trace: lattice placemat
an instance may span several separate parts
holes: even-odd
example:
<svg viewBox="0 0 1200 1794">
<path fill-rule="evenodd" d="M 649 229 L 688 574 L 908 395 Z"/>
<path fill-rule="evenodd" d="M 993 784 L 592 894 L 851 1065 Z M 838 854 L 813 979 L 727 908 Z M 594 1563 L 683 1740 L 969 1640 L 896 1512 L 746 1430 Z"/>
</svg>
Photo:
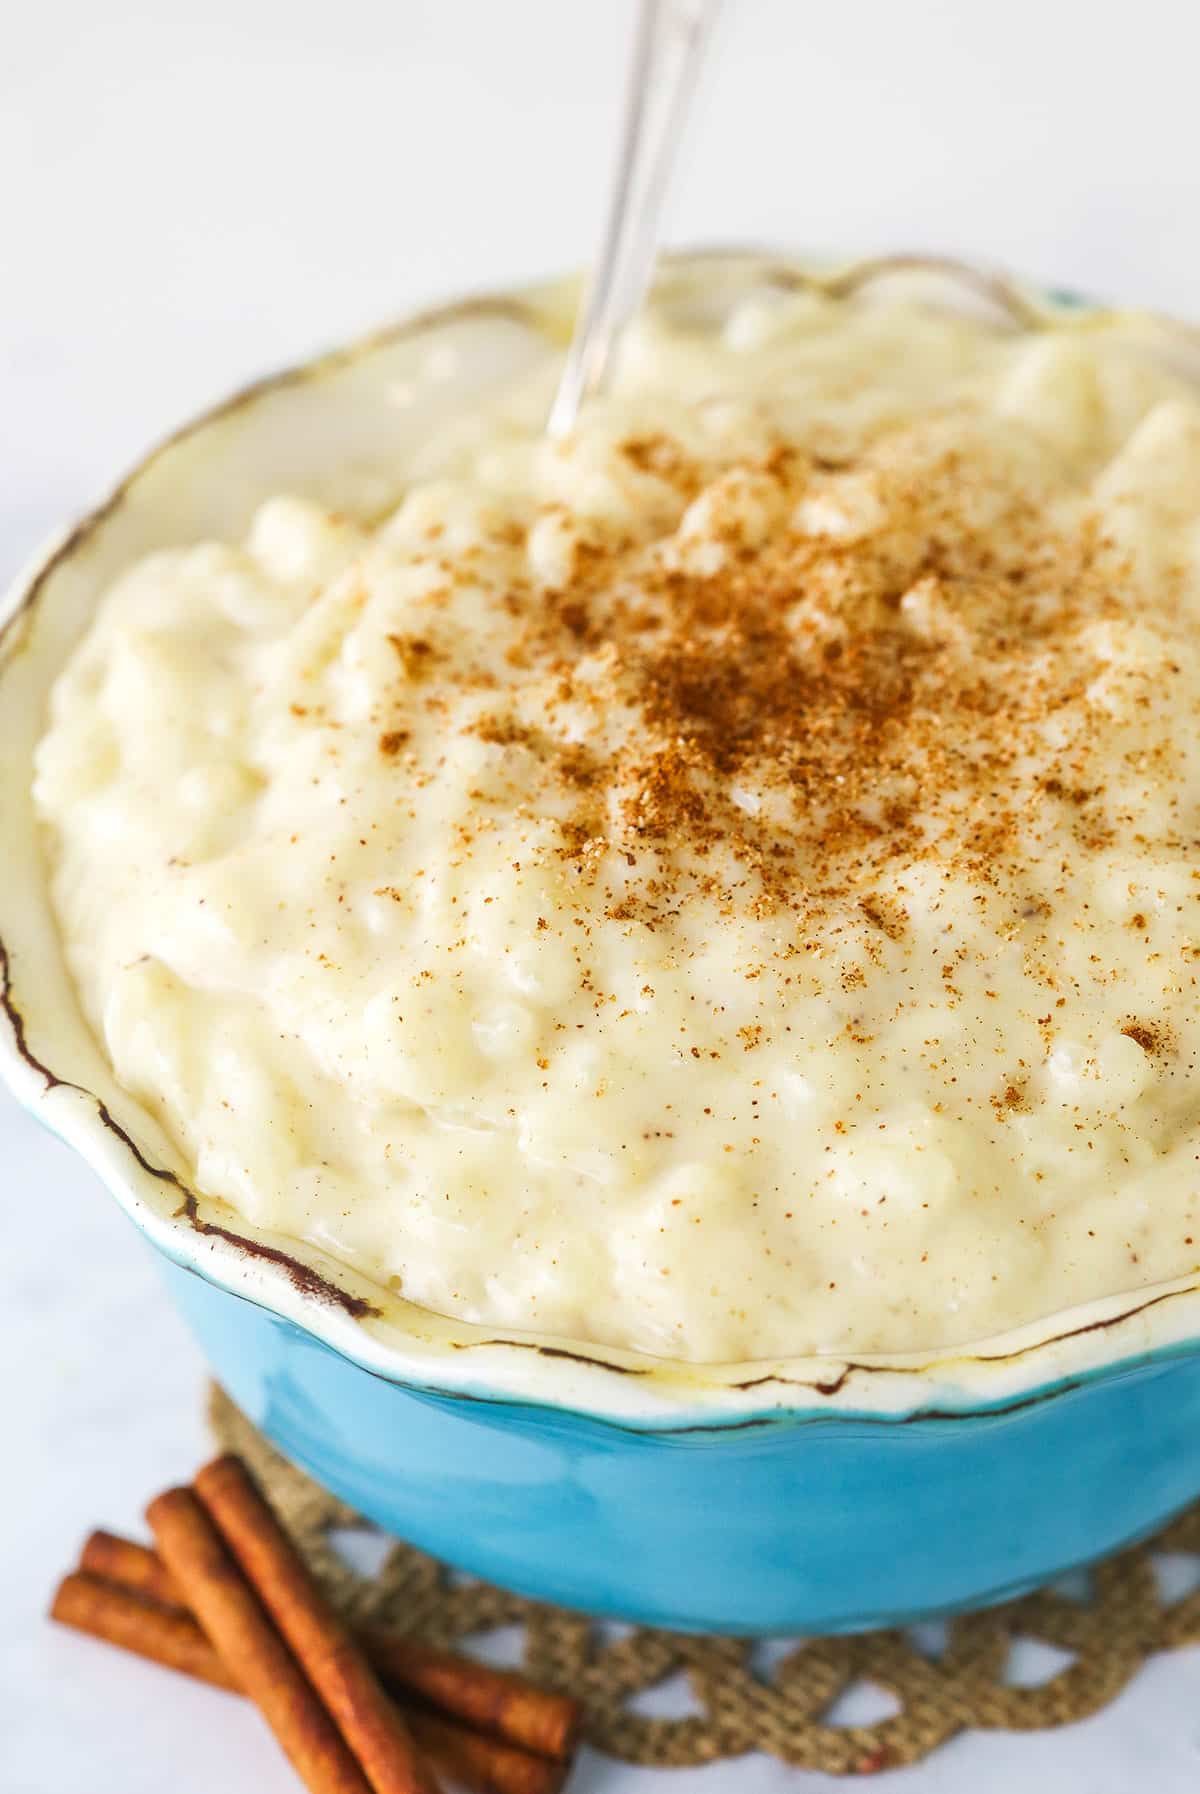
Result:
<svg viewBox="0 0 1200 1794">
<path fill-rule="evenodd" d="M 588 1742 L 631 1763 L 660 1767 L 691 1766 L 762 1750 L 792 1764 L 836 1774 L 864 1773 L 914 1763 L 964 1729 L 1040 1730 L 1083 1718 L 1112 1701 L 1151 1653 L 1200 1642 L 1200 1587 L 1170 1603 L 1161 1592 L 1153 1560 L 1159 1554 L 1200 1556 L 1200 1503 L 1146 1544 L 1123 1553 L 1091 1571 L 1086 1603 L 1049 1590 L 948 1623 L 945 1649 L 930 1656 L 904 1630 L 804 1642 L 763 1669 L 753 1642 L 634 1629 L 619 1636 L 583 1617 L 461 1577 L 410 1545 L 395 1543 L 376 1575 L 367 1579 L 351 1569 L 331 1543 L 331 1532 L 366 1523 L 277 1453 L 220 1390 L 213 1388 L 210 1417 L 217 1439 L 248 1461 L 329 1593 L 344 1610 L 444 1644 L 516 1624 L 524 1628 L 524 1663 L 530 1678 L 583 1700 Z M 1073 1661 L 1038 1686 L 1011 1686 L 1004 1674 L 1016 1639 L 1035 1639 L 1072 1654 Z M 837 1725 L 826 1717 L 841 1695 L 864 1682 L 890 1692 L 900 1710 L 873 1725 Z M 656 1718 L 631 1710 L 631 1701 L 683 1672 L 698 1711 L 681 1718 Z"/>
</svg>

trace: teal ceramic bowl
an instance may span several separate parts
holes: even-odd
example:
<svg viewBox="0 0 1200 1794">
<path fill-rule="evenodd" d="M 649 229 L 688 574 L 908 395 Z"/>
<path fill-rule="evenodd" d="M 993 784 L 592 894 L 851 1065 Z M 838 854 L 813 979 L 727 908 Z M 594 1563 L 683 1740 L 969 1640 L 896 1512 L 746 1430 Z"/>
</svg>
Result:
<svg viewBox="0 0 1200 1794">
<path fill-rule="evenodd" d="M 731 1365 L 678 1365 L 596 1346 L 468 1326 L 414 1308 L 297 1242 L 255 1231 L 219 1202 L 190 1190 L 186 1165 L 154 1119 L 117 1085 L 79 1012 L 54 929 L 28 788 L 48 690 L 108 581 L 139 554 L 199 537 L 240 535 L 257 503 L 282 488 L 367 514 L 381 504 L 431 425 L 557 351 L 575 300 L 566 283 L 461 304 L 401 326 L 243 393 L 157 450 L 19 582 L 0 615 L 0 805 L 6 856 L 0 890 L 0 1064 L 17 1095 L 84 1156 L 161 1258 L 169 1287 L 222 1384 L 284 1452 L 366 1515 L 454 1564 L 521 1591 L 587 1610 L 672 1627 L 748 1633 L 820 1632 L 893 1624 L 1002 1598 L 1145 1535 L 1200 1492 L 1200 1277 L 1105 1300 L 945 1356 L 822 1357 Z M 656 302 L 715 314 L 746 292 L 811 281 L 837 292 L 876 281 L 904 281 L 932 304 L 989 308 L 1014 331 L 1086 328 L 1087 315 L 970 270 L 909 260 L 822 271 L 741 253 L 688 258 L 669 267 Z M 1197 353 L 1187 331 L 1147 320 L 1173 358 Z"/>
</svg>

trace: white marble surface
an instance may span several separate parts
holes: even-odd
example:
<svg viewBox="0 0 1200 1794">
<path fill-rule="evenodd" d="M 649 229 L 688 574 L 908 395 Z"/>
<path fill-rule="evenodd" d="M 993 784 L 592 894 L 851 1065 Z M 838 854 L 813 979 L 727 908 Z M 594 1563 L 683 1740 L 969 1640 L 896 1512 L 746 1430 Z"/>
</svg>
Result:
<svg viewBox="0 0 1200 1794">
<path fill-rule="evenodd" d="M 99 489 L 147 440 L 240 379 L 432 295 L 577 261 L 586 253 L 611 131 L 630 0 L 337 0 L 207 0 L 205 7 L 46 0 L 6 17 L 0 64 L 0 576 Z M 846 0 L 837 8 L 729 0 L 673 215 L 677 240 L 783 239 L 839 247 L 919 245 L 991 256 L 1059 281 L 1200 313 L 1200 242 L 1190 228 L 1197 149 L 1193 82 L 1200 25 L 1172 0 L 1121 9 L 1013 0 L 1001 11 L 929 1 Z M 205 1447 L 198 1413 L 203 1370 L 133 1232 L 69 1155 L 0 1097 L 0 1359 L 6 1379 L 0 1521 L 0 1794 L 204 1794 L 216 1787 L 282 1794 L 295 1784 L 253 1716 L 236 1703 L 48 1628 L 41 1616 L 51 1586 L 91 1524 L 134 1528 L 147 1495 L 192 1468 Z M 922 1768 L 883 1779 L 896 1793 L 1183 1794 L 1200 1774 L 1200 1651 L 1157 1660 L 1105 1714 L 1055 1735 L 960 1739 Z M 582 1794 L 833 1788 L 834 1783 L 755 1759 L 669 1779 L 587 1761 L 578 1780 Z"/>
</svg>

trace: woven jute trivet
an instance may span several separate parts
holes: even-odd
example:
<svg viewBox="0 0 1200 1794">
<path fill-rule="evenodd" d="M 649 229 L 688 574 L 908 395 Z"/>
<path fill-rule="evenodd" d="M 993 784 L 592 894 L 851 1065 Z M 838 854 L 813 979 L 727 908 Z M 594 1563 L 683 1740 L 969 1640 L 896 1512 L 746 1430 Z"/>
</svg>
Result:
<svg viewBox="0 0 1200 1794">
<path fill-rule="evenodd" d="M 213 1388 L 209 1416 L 219 1443 L 245 1457 L 331 1598 L 344 1611 L 443 1644 L 515 1625 L 523 1629 L 523 1661 L 531 1679 L 581 1698 L 588 1742 L 631 1763 L 658 1767 L 691 1766 L 762 1750 L 791 1764 L 835 1774 L 863 1773 L 915 1763 L 964 1729 L 1042 1730 L 1083 1718 L 1112 1701 L 1151 1653 L 1200 1641 L 1200 1588 L 1169 1604 L 1162 1596 L 1152 1561 L 1155 1554 L 1200 1555 L 1200 1503 L 1150 1540 L 1093 1569 L 1086 1603 L 1049 1590 L 949 1622 L 945 1648 L 933 1658 L 901 1630 L 803 1642 L 769 1667 L 758 1666 L 753 1642 L 632 1628 L 619 1637 L 583 1617 L 464 1578 L 408 1544 L 393 1544 L 377 1574 L 367 1579 L 349 1567 L 330 1540 L 337 1530 L 365 1525 L 360 1517 L 279 1455 L 221 1391 Z M 1033 1638 L 1073 1654 L 1070 1664 L 1037 1686 L 1010 1686 L 1004 1674 L 1014 1641 Z M 836 1725 L 825 1719 L 840 1695 L 865 1681 L 891 1693 L 900 1711 L 873 1725 Z M 651 1717 L 630 1710 L 631 1701 L 682 1671 L 698 1711 L 679 1719 Z"/>
</svg>

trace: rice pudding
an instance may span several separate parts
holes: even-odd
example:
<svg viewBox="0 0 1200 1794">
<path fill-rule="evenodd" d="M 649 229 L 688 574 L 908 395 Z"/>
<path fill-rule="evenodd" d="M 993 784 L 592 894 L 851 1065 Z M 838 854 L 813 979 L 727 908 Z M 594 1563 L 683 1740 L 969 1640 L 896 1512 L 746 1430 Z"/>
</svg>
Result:
<svg viewBox="0 0 1200 1794">
<path fill-rule="evenodd" d="M 1150 351 L 1136 319 L 1023 334 L 917 307 L 801 295 L 744 303 L 717 333 L 651 312 L 635 327 L 613 389 L 561 444 L 542 437 L 550 373 L 432 442 L 382 517 L 335 515 L 284 494 L 261 509 L 245 543 L 206 543 L 155 555 L 118 580 L 56 686 L 36 776 L 58 920 L 84 1011 L 123 1084 L 165 1123 L 200 1189 L 282 1236 L 314 1243 L 410 1300 L 461 1318 L 697 1360 L 954 1346 L 1084 1299 L 1195 1271 L 1199 1263 L 1200 682 L 1193 650 L 1200 596 L 1200 400 Z"/>
</svg>

